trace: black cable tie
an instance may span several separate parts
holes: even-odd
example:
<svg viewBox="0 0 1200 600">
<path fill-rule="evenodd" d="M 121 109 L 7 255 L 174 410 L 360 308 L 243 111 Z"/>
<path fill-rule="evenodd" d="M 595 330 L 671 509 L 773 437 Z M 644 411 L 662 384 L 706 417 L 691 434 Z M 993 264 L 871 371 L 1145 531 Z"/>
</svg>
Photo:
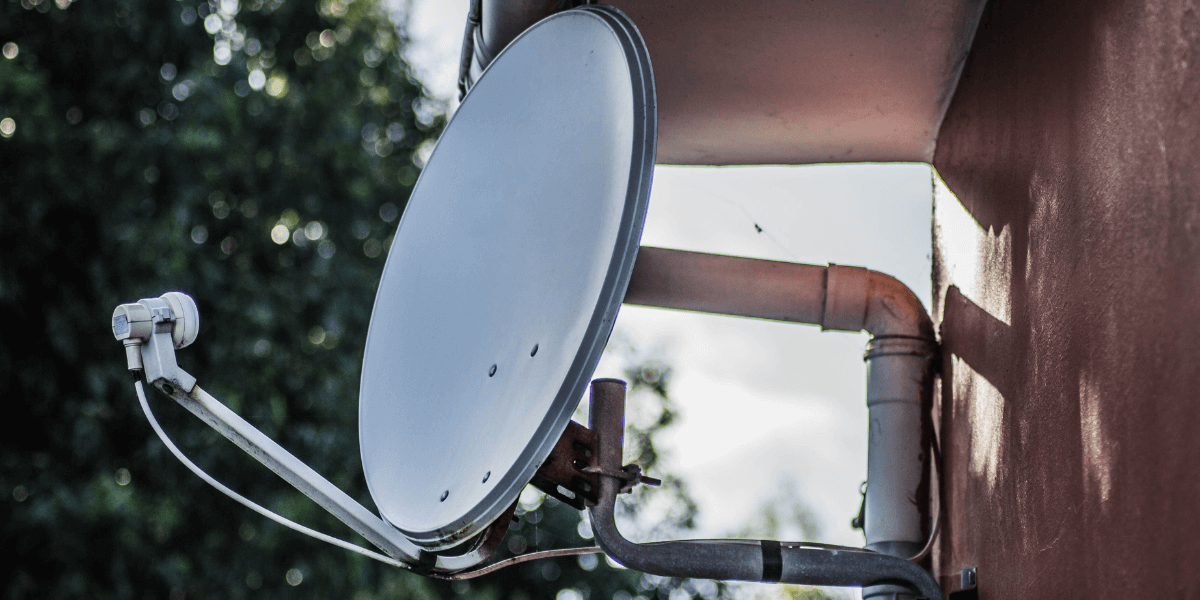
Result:
<svg viewBox="0 0 1200 600">
<path fill-rule="evenodd" d="M 436 564 L 437 559 L 437 555 L 423 550 L 418 550 L 418 563 L 413 566 L 413 571 L 422 575 L 428 575 L 433 569 Z"/>
<path fill-rule="evenodd" d="M 762 577 L 762 581 L 775 583 L 781 581 L 783 564 L 780 541 L 764 540 L 760 542 L 762 553 L 763 572 Z"/>
</svg>

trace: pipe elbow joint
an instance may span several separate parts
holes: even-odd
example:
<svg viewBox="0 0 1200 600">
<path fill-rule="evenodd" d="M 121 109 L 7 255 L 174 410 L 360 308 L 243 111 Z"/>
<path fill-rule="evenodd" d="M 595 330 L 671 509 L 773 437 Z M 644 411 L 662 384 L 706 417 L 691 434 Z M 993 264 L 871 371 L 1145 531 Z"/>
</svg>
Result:
<svg viewBox="0 0 1200 600">
<path fill-rule="evenodd" d="M 931 319 L 918 298 L 908 287 L 890 275 L 857 267 L 830 264 L 826 271 L 826 291 L 824 311 L 821 325 L 824 330 L 855 331 L 866 331 L 874 337 L 909 337 L 934 341 L 935 337 Z"/>
</svg>

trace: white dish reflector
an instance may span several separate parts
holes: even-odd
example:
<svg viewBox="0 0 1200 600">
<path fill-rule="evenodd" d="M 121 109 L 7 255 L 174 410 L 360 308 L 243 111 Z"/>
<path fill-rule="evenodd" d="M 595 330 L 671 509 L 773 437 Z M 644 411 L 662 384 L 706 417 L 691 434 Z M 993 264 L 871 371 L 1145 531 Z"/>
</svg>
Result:
<svg viewBox="0 0 1200 600">
<path fill-rule="evenodd" d="M 622 13 L 607 7 L 588 7 L 555 14 L 527 30 L 497 57 L 472 89 L 444 131 L 409 200 L 393 242 L 379 287 L 366 345 L 360 393 L 360 445 L 367 484 L 383 517 L 419 546 L 431 551 L 447 549 L 482 531 L 514 502 L 561 434 L 583 394 L 610 333 L 629 280 L 639 242 L 654 161 L 656 130 L 655 96 L 648 54 L 638 32 Z"/>
</svg>

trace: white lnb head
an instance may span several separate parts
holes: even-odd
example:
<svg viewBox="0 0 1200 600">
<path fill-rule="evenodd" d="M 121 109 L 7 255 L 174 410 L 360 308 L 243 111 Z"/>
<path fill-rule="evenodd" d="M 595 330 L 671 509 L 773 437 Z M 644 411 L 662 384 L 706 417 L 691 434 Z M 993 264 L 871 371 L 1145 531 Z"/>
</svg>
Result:
<svg viewBox="0 0 1200 600">
<path fill-rule="evenodd" d="M 158 331 L 164 333 L 169 330 L 174 348 L 179 349 L 187 346 L 194 342 L 198 334 L 199 324 L 199 316 L 197 306 L 191 297 L 181 292 L 169 292 L 157 298 L 142 299 L 135 303 L 122 304 L 115 309 L 112 320 L 112 328 L 115 339 L 124 342 L 126 348 L 128 365 L 131 370 L 142 369 L 140 346 Z"/>
<path fill-rule="evenodd" d="M 194 342 L 198 335 L 199 323 L 199 317 L 197 305 L 191 297 L 181 292 L 174 291 L 165 293 L 161 297 L 171 308 L 175 317 L 175 323 L 172 330 L 172 335 L 175 348 L 179 349 L 188 346 Z"/>
</svg>

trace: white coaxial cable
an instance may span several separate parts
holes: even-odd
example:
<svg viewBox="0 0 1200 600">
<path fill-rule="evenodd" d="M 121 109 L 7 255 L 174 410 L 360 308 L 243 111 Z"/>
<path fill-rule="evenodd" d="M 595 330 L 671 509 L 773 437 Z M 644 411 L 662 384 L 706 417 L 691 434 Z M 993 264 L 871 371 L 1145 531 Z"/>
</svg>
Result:
<svg viewBox="0 0 1200 600">
<path fill-rule="evenodd" d="M 314 530 L 299 524 L 269 510 L 244 497 L 213 478 L 187 458 L 165 433 L 155 418 L 147 400 L 141 380 L 134 382 L 141 407 L 155 432 L 172 454 L 197 476 L 222 493 L 241 504 L 265 517 L 293 530 L 308 536 L 373 559 L 386 564 L 408 570 L 412 570 L 412 566 L 382 554 Z"/>
</svg>

